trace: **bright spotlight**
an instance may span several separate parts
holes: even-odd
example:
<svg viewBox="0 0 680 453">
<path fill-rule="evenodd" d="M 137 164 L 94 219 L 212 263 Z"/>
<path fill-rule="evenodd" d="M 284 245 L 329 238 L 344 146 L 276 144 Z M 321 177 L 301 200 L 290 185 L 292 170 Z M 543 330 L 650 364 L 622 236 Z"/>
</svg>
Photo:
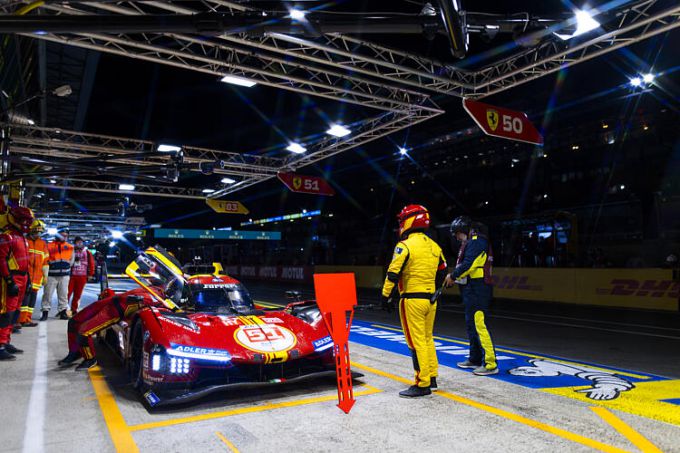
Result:
<svg viewBox="0 0 680 453">
<path fill-rule="evenodd" d="M 222 76 L 221 82 L 228 83 L 240 86 L 247 87 L 251 87 L 256 85 L 256 82 L 248 79 L 229 75 Z"/>
<path fill-rule="evenodd" d="M 408 151 L 407 149 L 403 147 L 399 147 L 399 152 L 401 155 L 405 155 L 409 152 Z"/>
<path fill-rule="evenodd" d="M 123 232 L 116 230 L 112 230 L 111 233 L 112 238 L 115 239 L 121 239 L 123 236 Z"/>
<path fill-rule="evenodd" d="M 642 83 L 642 79 L 639 77 L 635 77 L 630 80 L 630 85 L 634 87 L 639 87 Z"/>
<path fill-rule="evenodd" d="M 285 149 L 291 152 L 296 154 L 300 154 L 305 153 L 307 149 L 299 143 L 293 142 L 289 144 L 289 146 Z"/>
<path fill-rule="evenodd" d="M 33 126 L 34 124 L 35 126 L 35 121 L 31 119 L 28 119 L 27 121 L 29 125 Z"/>
<path fill-rule="evenodd" d="M 331 126 L 331 128 L 327 130 L 327 134 L 337 137 L 343 137 L 348 135 L 352 132 L 349 129 L 341 125 L 337 124 Z"/>
<path fill-rule="evenodd" d="M 306 12 L 302 10 L 296 9 L 291 9 L 290 11 L 290 15 L 291 19 L 298 21 L 304 20 L 306 15 Z"/>
<path fill-rule="evenodd" d="M 202 190 L 202 193 L 208 194 L 210 193 L 214 193 L 215 191 L 216 190 L 212 189 L 207 188 Z"/>
<path fill-rule="evenodd" d="M 112 240 L 109 244 L 110 247 L 115 247 L 117 244 L 117 242 L 113 241 Z"/>
<path fill-rule="evenodd" d="M 57 228 L 48 228 L 47 230 L 47 234 L 51 236 L 55 236 L 58 232 Z"/>
<path fill-rule="evenodd" d="M 232 184 L 236 182 L 237 181 L 233 179 L 228 177 L 224 177 L 221 179 L 221 183 L 224 184 Z"/>
<path fill-rule="evenodd" d="M 575 13 L 576 27 L 575 31 L 571 34 L 553 33 L 558 37 L 563 40 L 567 40 L 586 33 L 593 30 L 597 28 L 601 25 L 598 21 L 594 19 L 590 13 L 586 11 L 577 10 Z"/>
<path fill-rule="evenodd" d="M 131 184 L 120 184 L 119 186 L 119 190 L 124 191 L 133 191 L 135 190 L 135 186 Z"/>
<path fill-rule="evenodd" d="M 642 78 L 643 82 L 649 84 L 653 82 L 655 78 L 654 74 L 648 73 L 646 74 L 644 74 Z"/>
<path fill-rule="evenodd" d="M 182 149 L 181 148 L 180 146 L 165 144 L 159 144 L 156 149 L 159 152 L 167 152 L 171 153 L 174 152 L 178 152 Z"/>
<path fill-rule="evenodd" d="M 600 23 L 594 19 L 590 13 L 586 11 L 581 11 L 577 10 L 575 14 L 576 19 L 577 23 L 577 28 L 572 37 L 578 36 L 593 30 L 599 27 Z"/>
</svg>

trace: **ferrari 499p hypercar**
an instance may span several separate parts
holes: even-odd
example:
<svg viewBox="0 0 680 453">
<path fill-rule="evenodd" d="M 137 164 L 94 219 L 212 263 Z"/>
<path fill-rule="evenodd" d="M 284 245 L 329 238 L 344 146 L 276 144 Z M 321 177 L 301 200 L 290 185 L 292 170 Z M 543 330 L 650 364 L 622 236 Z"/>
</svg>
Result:
<svg viewBox="0 0 680 453">
<path fill-rule="evenodd" d="M 314 300 L 291 303 L 282 309 L 266 310 L 256 307 L 247 290 L 240 282 L 222 273 L 220 264 L 215 264 L 212 273 L 187 275 L 175 258 L 158 246 L 142 252 L 127 268 L 125 273 L 141 286 L 127 292 L 108 295 L 112 303 L 130 300 L 137 302 L 138 310 L 124 310 L 125 316 L 100 334 L 127 366 L 132 383 L 151 407 L 191 401 L 215 392 L 242 387 L 254 387 L 335 375 L 332 340 Z"/>
</svg>

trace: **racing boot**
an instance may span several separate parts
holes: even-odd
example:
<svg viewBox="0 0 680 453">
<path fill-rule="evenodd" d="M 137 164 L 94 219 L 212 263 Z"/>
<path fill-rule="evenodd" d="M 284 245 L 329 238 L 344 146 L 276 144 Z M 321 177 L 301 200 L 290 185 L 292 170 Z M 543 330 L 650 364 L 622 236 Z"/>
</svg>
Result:
<svg viewBox="0 0 680 453">
<path fill-rule="evenodd" d="M 430 390 L 433 392 L 437 391 L 438 389 L 436 378 L 437 377 L 431 377 L 430 379 L 431 381 L 430 386 Z"/>
<path fill-rule="evenodd" d="M 11 344 L 10 345 L 9 343 L 5 345 L 5 350 L 11 354 L 22 354 L 25 352 L 21 349 L 17 348 Z"/>
<path fill-rule="evenodd" d="M 475 364 L 468 360 L 466 360 L 463 362 L 456 363 L 457 367 L 465 369 L 475 369 L 481 366 L 479 365 L 481 364 Z"/>
<path fill-rule="evenodd" d="M 15 360 L 17 357 L 7 351 L 5 345 L 0 345 L 0 361 L 6 361 Z"/>
<path fill-rule="evenodd" d="M 41 316 L 40 321 L 47 321 L 48 317 L 49 311 L 43 311 Z"/>
<path fill-rule="evenodd" d="M 61 310 L 57 315 L 58 318 L 62 320 L 67 320 L 69 319 L 68 314 L 66 310 Z"/>
<path fill-rule="evenodd" d="M 67 367 L 72 365 L 81 357 L 79 353 L 77 352 L 69 352 L 67 356 L 63 359 L 58 362 L 59 367 Z"/>
<path fill-rule="evenodd" d="M 22 326 L 19 324 L 13 326 L 12 331 L 13 334 L 20 334 L 21 332 Z"/>
<path fill-rule="evenodd" d="M 39 324 L 38 323 L 31 321 L 27 321 L 22 323 L 22 327 L 35 327 Z"/>
<path fill-rule="evenodd" d="M 410 398 L 419 397 L 429 395 L 432 393 L 429 387 L 421 387 L 414 385 L 403 391 L 399 392 L 399 397 Z"/>
<path fill-rule="evenodd" d="M 87 359 L 80 363 L 75 369 L 75 371 L 82 371 L 87 370 L 96 366 L 98 361 L 94 358 L 91 359 Z"/>
<path fill-rule="evenodd" d="M 478 367 L 473 370 L 473 374 L 480 376 L 484 376 L 498 374 L 499 372 L 498 367 L 491 368 L 487 368 L 487 367 L 483 365 Z"/>
</svg>

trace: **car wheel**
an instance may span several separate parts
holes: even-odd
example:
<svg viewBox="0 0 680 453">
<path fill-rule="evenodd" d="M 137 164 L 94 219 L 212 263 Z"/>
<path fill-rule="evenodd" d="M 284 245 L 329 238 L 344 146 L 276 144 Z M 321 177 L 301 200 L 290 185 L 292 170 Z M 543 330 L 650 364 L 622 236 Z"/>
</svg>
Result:
<svg viewBox="0 0 680 453">
<path fill-rule="evenodd" d="M 147 391 L 148 387 L 144 382 L 142 372 L 143 374 L 143 349 L 144 345 L 143 334 L 144 329 L 141 322 L 137 322 L 134 327 L 132 332 L 132 336 L 129 367 L 130 377 L 131 382 L 134 388 L 141 392 Z"/>
</svg>

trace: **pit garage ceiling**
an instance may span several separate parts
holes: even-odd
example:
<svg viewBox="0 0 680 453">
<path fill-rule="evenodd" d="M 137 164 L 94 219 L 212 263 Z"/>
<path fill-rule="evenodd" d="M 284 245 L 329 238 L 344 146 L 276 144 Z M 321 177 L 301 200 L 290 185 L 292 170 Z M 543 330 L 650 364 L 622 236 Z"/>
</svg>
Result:
<svg viewBox="0 0 680 453">
<path fill-rule="evenodd" d="M 295 170 L 409 128 L 445 113 L 440 104 L 462 97 L 481 98 L 508 90 L 556 71 L 670 31 L 680 25 L 680 5 L 673 1 L 647 0 L 595 3 L 587 13 L 598 22 L 589 31 L 559 2 L 514 2 L 509 12 L 507 3 L 490 1 L 480 6 L 451 1 L 433 2 L 370 2 L 382 12 L 370 13 L 361 1 L 329 6 L 316 2 L 300 2 L 295 8 L 307 11 L 303 18 L 286 2 L 181 1 L 9 2 L 3 6 L 0 30 L 38 43 L 38 58 L 30 61 L 39 66 L 40 105 L 28 105 L 5 126 L 4 158 L 13 168 L 4 178 L 21 177 L 32 195 L 46 189 L 111 193 L 124 197 L 141 194 L 184 198 L 221 197 L 275 177 L 277 172 Z M 149 136 L 150 110 L 140 109 L 145 123 L 132 139 L 101 132 L 117 129 L 115 125 L 92 124 L 97 133 L 83 132 L 90 95 L 106 88 L 94 86 L 94 72 L 101 53 L 130 59 L 118 67 L 123 71 L 148 71 L 148 63 L 157 63 L 154 74 L 168 66 L 188 70 L 207 81 L 226 77 L 257 83 L 268 96 L 272 88 L 294 94 L 296 105 L 314 111 L 331 125 L 340 119 L 352 132 L 344 137 L 327 136 L 319 121 L 302 121 L 295 132 L 279 130 L 262 111 L 262 95 L 246 110 L 258 113 L 260 134 L 246 125 L 252 141 L 269 134 L 269 143 L 258 146 L 236 146 L 227 152 L 216 139 L 210 146 L 192 146 L 184 133 Z M 159 153 L 158 146 L 169 138 L 183 148 L 177 153 Z M 65 82 L 75 91 L 67 99 L 50 94 Z M 221 182 L 205 193 L 205 174 Z M 292 141 L 307 149 L 298 154 L 285 151 Z M 144 97 L 149 86 L 130 86 L 130 91 Z M 134 191 L 121 189 L 120 182 L 135 185 Z M 97 80 L 114 81 L 118 73 Z M 130 73 L 119 77 L 128 81 Z"/>
</svg>

